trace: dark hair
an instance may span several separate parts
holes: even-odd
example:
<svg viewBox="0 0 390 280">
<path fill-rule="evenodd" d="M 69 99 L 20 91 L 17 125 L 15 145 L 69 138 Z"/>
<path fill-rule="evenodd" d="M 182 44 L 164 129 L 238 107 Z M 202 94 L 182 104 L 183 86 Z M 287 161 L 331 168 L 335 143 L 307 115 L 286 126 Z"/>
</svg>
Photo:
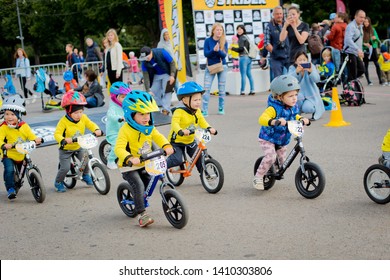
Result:
<svg viewBox="0 0 390 280">
<path fill-rule="evenodd" d="M 308 56 L 306 52 L 307 51 L 299 51 L 295 54 L 294 59 L 295 62 L 299 56 L 304 55 L 305 55 L 305 56 L 308 60 Z"/>
<path fill-rule="evenodd" d="M 96 73 L 93 70 L 89 69 L 85 71 L 85 74 L 88 80 L 89 81 L 91 82 L 95 80 L 97 77 Z"/>
<path fill-rule="evenodd" d="M 242 24 L 241 24 L 237 26 L 236 29 L 236 31 L 239 27 L 240 28 L 243 30 L 243 34 L 246 34 L 246 30 L 244 25 Z"/>
</svg>

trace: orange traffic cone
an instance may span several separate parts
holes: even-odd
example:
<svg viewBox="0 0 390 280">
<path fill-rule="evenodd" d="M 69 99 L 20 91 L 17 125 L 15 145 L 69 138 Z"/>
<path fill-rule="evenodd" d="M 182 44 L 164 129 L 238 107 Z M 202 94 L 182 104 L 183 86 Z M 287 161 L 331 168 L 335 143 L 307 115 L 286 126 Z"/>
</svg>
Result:
<svg viewBox="0 0 390 280">
<path fill-rule="evenodd" d="M 329 126 L 333 127 L 346 126 L 352 124 L 344 121 L 343 118 L 340 105 L 338 94 L 337 87 L 333 87 L 332 90 L 332 100 L 336 108 L 333 108 L 330 114 L 330 121 L 326 124 L 323 126 Z"/>
</svg>

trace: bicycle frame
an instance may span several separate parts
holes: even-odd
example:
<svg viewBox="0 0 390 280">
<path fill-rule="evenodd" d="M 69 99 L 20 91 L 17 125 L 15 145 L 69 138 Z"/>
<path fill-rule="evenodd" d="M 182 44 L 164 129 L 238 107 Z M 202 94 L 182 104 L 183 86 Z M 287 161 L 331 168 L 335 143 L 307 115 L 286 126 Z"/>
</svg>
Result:
<svg viewBox="0 0 390 280">
<path fill-rule="evenodd" d="M 76 159 L 76 155 L 74 154 L 72 155 L 72 159 L 73 163 L 77 166 L 77 169 L 73 167 L 74 169 L 74 175 L 66 176 L 68 177 L 81 179 L 83 174 L 83 172 L 86 166 L 88 165 L 88 167 L 93 177 L 96 177 L 92 168 L 93 163 L 97 162 L 101 164 L 103 163 L 98 159 L 94 157 L 92 152 L 91 149 L 85 149 L 87 153 L 84 156 L 82 161 L 80 161 L 80 166 L 78 166 Z"/>
</svg>

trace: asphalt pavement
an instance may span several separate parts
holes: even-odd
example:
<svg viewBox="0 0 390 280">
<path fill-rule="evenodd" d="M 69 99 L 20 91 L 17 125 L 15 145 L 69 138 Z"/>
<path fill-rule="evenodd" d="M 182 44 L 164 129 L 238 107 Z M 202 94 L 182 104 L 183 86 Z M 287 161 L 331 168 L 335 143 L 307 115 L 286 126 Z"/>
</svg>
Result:
<svg viewBox="0 0 390 280">
<path fill-rule="evenodd" d="M 13 202 L 8 200 L 2 179 L 0 179 L 0 259 L 55 259 L 109 260 L 113 259 L 156 260 L 265 260 L 331 260 L 348 259 L 355 260 L 390 259 L 390 221 L 389 217 L 390 205 L 379 205 L 369 199 L 363 188 L 363 176 L 366 169 L 378 160 L 384 135 L 389 128 L 390 87 L 381 87 L 374 78 L 375 86 L 367 86 L 364 78 L 367 104 L 360 107 L 342 107 L 342 118 L 352 125 L 341 127 L 324 127 L 329 121 L 331 112 L 327 111 L 322 118 L 306 128 L 303 140 L 308 157 L 321 167 L 326 177 L 325 191 L 318 198 L 310 200 L 302 197 L 297 191 L 294 182 L 298 164 L 296 160 L 274 187 L 267 191 L 257 191 L 252 187 L 253 167 L 255 160 L 262 155 L 257 138 L 259 131 L 258 117 L 265 108 L 269 92 L 257 93 L 253 96 L 226 96 L 226 116 L 217 115 L 218 97 L 211 97 L 208 121 L 219 132 L 208 145 L 209 153 L 224 166 L 225 184 L 218 194 L 209 194 L 203 188 L 196 172 L 177 188 L 184 198 L 190 213 L 188 224 L 181 230 L 173 228 L 164 216 L 158 191 L 151 198 L 148 212 L 156 222 L 148 228 L 139 228 L 136 219 L 128 218 L 121 210 L 116 199 L 116 188 L 123 180 L 118 170 L 109 170 L 111 181 L 111 191 L 104 196 L 98 194 L 95 189 L 78 182 L 75 188 L 64 193 L 56 193 L 53 185 L 58 163 L 58 151 L 55 145 L 37 149 L 32 155 L 33 162 L 41 169 L 47 192 L 46 200 L 41 204 L 36 203 L 26 184 Z M 63 111 L 41 113 L 39 101 L 27 105 L 28 114 L 24 119 L 29 123 L 61 118 Z M 160 131 L 167 135 L 170 126 L 159 126 Z M 107 110 L 107 103 L 105 107 L 93 110 Z M 289 149 L 295 144 L 292 139 Z M 93 153 L 98 156 L 97 147 Z"/>
</svg>

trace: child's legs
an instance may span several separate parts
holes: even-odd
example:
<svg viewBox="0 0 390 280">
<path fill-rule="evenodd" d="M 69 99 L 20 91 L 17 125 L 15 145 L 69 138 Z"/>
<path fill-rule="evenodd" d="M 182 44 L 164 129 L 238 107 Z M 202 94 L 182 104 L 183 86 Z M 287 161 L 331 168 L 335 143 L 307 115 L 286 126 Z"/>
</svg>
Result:
<svg viewBox="0 0 390 280">
<path fill-rule="evenodd" d="M 306 113 L 314 113 L 315 111 L 315 106 L 313 102 L 307 99 L 306 98 L 303 102 L 301 109 L 301 112 Z"/>
<path fill-rule="evenodd" d="M 390 82 L 390 71 L 383 71 L 385 78 L 386 79 L 389 84 Z"/>
<path fill-rule="evenodd" d="M 87 158 L 87 150 L 80 148 L 78 151 L 77 149 L 76 156 L 81 163 L 83 161 L 86 156 Z M 87 163 L 84 169 L 83 175 L 89 174 L 90 173 L 89 170 L 88 165 Z"/>
<path fill-rule="evenodd" d="M 66 175 L 70 169 L 70 165 L 71 157 L 74 152 L 75 151 L 59 150 L 59 164 L 60 166 L 55 179 L 55 182 L 63 182 L 66 176 Z"/>
<path fill-rule="evenodd" d="M 272 165 L 275 161 L 277 156 L 277 154 L 275 150 L 275 145 L 271 142 L 260 139 L 259 141 L 262 149 L 264 153 L 264 157 L 260 164 L 258 168 L 255 176 L 257 177 L 261 177 L 262 178 L 268 171 Z"/>
<path fill-rule="evenodd" d="M 278 161 L 280 165 L 281 166 L 282 166 L 285 160 L 287 153 L 287 146 L 279 146 L 276 150 Z"/>
<path fill-rule="evenodd" d="M 115 161 L 117 157 L 114 151 L 114 148 L 116 144 L 117 135 L 109 137 L 107 135 L 106 139 L 107 141 L 111 146 L 110 152 L 107 158 L 107 161 L 110 162 L 115 162 Z"/>
<path fill-rule="evenodd" d="M 174 153 L 167 158 L 167 168 L 178 166 L 183 163 L 183 155 L 185 147 L 186 146 L 181 145 L 173 144 L 172 145 L 175 150 L 175 153 Z"/>
<path fill-rule="evenodd" d="M 131 77 L 132 75 L 133 82 L 136 82 L 136 76 L 134 72 L 131 72 Z"/>
<path fill-rule="evenodd" d="M 234 58 L 232 59 L 233 63 L 233 69 L 239 69 L 239 60 L 236 58 Z"/>
<path fill-rule="evenodd" d="M 12 159 L 8 158 L 3 158 L 4 172 L 3 178 L 5 183 L 5 185 L 7 192 L 10 188 L 14 188 L 15 187 L 14 174 L 14 162 Z"/>
<path fill-rule="evenodd" d="M 384 164 L 386 167 L 390 168 L 390 152 L 383 152 L 383 155 L 382 153 L 384 160 Z"/>
<path fill-rule="evenodd" d="M 134 199 L 135 209 L 137 213 L 141 213 L 145 211 L 144 198 L 145 186 L 140 174 L 141 170 L 130 171 L 123 173 L 122 174 L 123 179 L 127 181 L 133 189 L 134 191 Z"/>
<path fill-rule="evenodd" d="M 192 143 L 187 145 L 186 150 L 187 150 L 187 154 L 191 157 L 192 157 L 197 149 L 197 143 L 195 141 Z M 199 157 L 196 163 L 197 171 L 198 169 L 199 174 L 202 174 L 203 170 L 202 164 L 202 160 L 201 157 Z"/>
</svg>

